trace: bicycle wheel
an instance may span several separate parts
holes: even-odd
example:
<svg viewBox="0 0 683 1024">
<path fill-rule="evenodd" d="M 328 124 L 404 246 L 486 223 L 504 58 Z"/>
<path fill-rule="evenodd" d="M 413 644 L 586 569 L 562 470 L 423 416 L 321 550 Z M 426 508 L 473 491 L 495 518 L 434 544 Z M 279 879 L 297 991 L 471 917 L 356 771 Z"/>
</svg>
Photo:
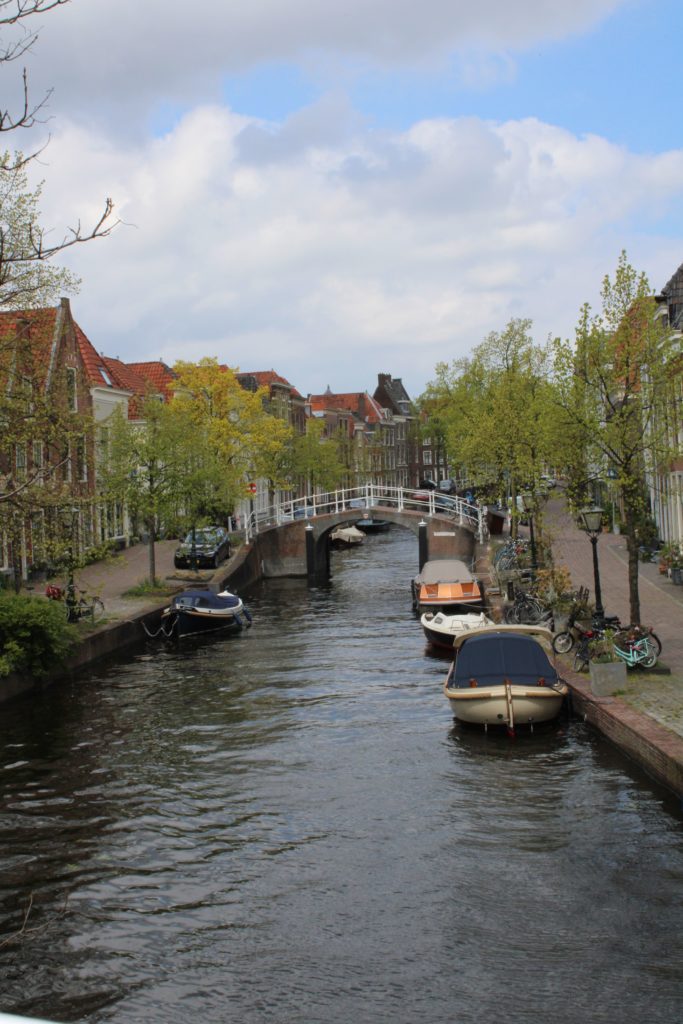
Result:
<svg viewBox="0 0 683 1024">
<path fill-rule="evenodd" d="M 662 644 L 660 639 L 651 629 L 648 633 L 648 639 L 654 646 L 656 650 L 657 657 L 661 656 L 662 650 Z"/>
<path fill-rule="evenodd" d="M 642 659 L 639 663 L 644 669 L 651 669 L 656 665 L 658 658 L 658 653 L 655 644 L 648 635 L 644 642 L 644 653 Z"/>
<path fill-rule="evenodd" d="M 574 635 L 569 631 L 562 631 L 553 637 L 552 645 L 555 652 L 560 654 L 567 653 L 571 650 L 574 645 Z"/>
<path fill-rule="evenodd" d="M 93 596 L 91 606 L 91 613 L 93 622 L 99 621 L 104 615 L 105 610 L 104 605 L 101 599 Z"/>
<path fill-rule="evenodd" d="M 518 611 L 518 607 L 516 603 L 510 605 L 505 609 L 504 614 L 505 624 L 519 624 Z"/>
<path fill-rule="evenodd" d="M 535 624 L 541 621 L 544 613 L 543 607 L 541 603 L 532 598 L 527 597 L 520 602 L 518 610 L 518 623 Z"/>
<path fill-rule="evenodd" d="M 579 672 L 584 672 L 588 670 L 589 662 L 589 656 L 586 647 L 583 645 L 579 645 L 576 650 L 574 658 L 574 671 Z"/>
</svg>

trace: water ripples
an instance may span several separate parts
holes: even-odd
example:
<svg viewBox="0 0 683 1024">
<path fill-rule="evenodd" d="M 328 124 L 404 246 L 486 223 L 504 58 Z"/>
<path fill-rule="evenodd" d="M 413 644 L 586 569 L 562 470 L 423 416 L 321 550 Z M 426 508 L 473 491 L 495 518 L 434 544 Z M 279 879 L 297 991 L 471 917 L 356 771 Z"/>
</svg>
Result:
<svg viewBox="0 0 683 1024">
<path fill-rule="evenodd" d="M 134 660 L 4 708 L 0 728 L 0 808 L 4 833 L 0 857 L 0 944 L 18 931 L 32 892 L 31 935 L 0 945 L 0 1009 L 67 1020 L 174 1022 L 196 1013 L 206 1022 L 382 1022 L 479 1022 L 494 1014 L 523 1024 L 588 1024 L 618 1017 L 626 1024 L 672 1024 L 672 1007 L 683 998 L 680 891 L 683 869 L 680 818 L 672 802 L 575 721 L 515 740 L 454 727 L 441 687 L 448 661 L 430 656 L 410 608 L 409 581 L 417 547 L 413 536 L 398 530 L 368 539 L 363 551 L 335 554 L 331 585 L 309 589 L 303 581 L 270 581 L 250 595 L 255 627 L 241 636 L 189 644 L 181 650 L 146 651 Z"/>
</svg>

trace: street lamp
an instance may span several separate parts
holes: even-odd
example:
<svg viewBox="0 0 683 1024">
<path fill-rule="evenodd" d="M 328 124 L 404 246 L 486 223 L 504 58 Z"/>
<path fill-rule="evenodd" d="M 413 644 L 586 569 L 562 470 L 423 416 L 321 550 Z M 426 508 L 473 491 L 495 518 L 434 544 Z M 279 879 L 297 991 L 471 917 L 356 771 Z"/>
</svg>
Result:
<svg viewBox="0 0 683 1024">
<path fill-rule="evenodd" d="M 533 520 L 533 515 L 535 508 L 535 499 L 532 493 L 527 492 L 521 495 L 523 507 L 527 515 L 529 524 L 531 553 L 531 567 L 534 574 L 538 568 L 537 557 L 535 538 Z"/>
<path fill-rule="evenodd" d="M 590 539 L 592 547 L 595 598 L 595 616 L 604 617 L 604 610 L 602 602 L 597 547 L 598 538 L 602 530 L 603 509 L 596 506 L 583 509 L 578 512 L 579 527 L 587 533 Z"/>
</svg>

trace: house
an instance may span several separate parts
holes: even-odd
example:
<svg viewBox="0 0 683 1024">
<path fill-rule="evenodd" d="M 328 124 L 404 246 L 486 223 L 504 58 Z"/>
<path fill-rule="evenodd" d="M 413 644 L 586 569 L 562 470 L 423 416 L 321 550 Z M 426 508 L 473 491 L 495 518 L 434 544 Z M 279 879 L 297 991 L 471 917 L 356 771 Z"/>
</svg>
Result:
<svg viewBox="0 0 683 1024">
<path fill-rule="evenodd" d="M 56 307 L 0 312 L 0 412 L 4 428 L 0 437 L 0 518 L 2 571 L 16 579 L 28 577 L 31 569 L 46 562 L 48 544 L 60 538 L 65 545 L 80 543 L 81 536 L 92 536 L 92 507 L 95 502 L 93 415 L 93 395 L 90 388 L 89 369 L 84 362 L 78 329 L 73 319 L 68 299 L 62 299 Z"/>
<path fill-rule="evenodd" d="M 663 471 L 647 471 L 646 476 L 652 514 L 661 540 L 679 547 L 683 547 L 683 457 L 679 456 L 673 458 L 669 466 Z M 660 294 L 655 296 L 656 308 L 655 316 L 675 339 L 683 338 L 683 265 L 681 265 L 662 289 Z M 670 426 L 670 444 L 673 450 L 683 451 L 683 374 L 680 369 L 671 375 L 671 390 L 668 399 L 668 415 Z"/>
</svg>

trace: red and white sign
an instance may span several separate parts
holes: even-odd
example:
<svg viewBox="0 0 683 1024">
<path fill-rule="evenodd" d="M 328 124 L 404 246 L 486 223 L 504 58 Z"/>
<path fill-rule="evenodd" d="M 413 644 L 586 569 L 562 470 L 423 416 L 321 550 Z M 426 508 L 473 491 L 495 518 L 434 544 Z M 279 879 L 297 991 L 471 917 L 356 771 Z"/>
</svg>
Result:
<svg viewBox="0 0 683 1024">
<path fill-rule="evenodd" d="M 257 485 L 255 482 L 251 482 L 248 486 L 248 490 L 254 495 L 257 491 Z"/>
</svg>

